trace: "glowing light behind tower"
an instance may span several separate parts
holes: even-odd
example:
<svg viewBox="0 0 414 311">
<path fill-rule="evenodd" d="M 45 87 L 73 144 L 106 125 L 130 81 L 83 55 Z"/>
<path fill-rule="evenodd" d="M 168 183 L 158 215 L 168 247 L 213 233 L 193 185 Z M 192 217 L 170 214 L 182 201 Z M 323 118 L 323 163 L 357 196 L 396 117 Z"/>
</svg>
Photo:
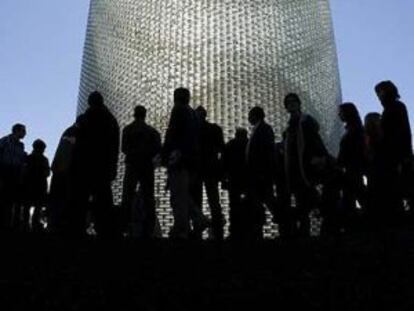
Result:
<svg viewBox="0 0 414 311">
<path fill-rule="evenodd" d="M 231 138 L 237 126 L 247 126 L 247 112 L 252 106 L 259 105 L 265 109 L 268 120 L 279 139 L 288 119 L 283 106 L 283 97 L 290 92 L 299 93 L 304 103 L 304 110 L 313 114 L 320 122 L 325 140 L 333 152 L 336 148 L 339 128 L 336 115 L 336 106 L 341 100 L 335 43 L 328 0 L 91 0 L 80 87 L 79 112 L 84 111 L 88 94 L 97 89 L 104 94 L 107 105 L 118 119 L 122 127 L 132 120 L 132 110 L 138 103 L 148 108 L 148 122 L 164 133 L 172 105 L 173 90 L 180 86 L 188 87 L 192 93 L 192 106 L 203 105 L 207 109 L 210 120 L 223 126 L 226 139 Z M 163 232 L 167 232 L 172 221 L 168 197 L 163 186 L 166 175 L 158 171 L 157 192 L 157 206 Z M 117 201 L 120 200 L 123 169 L 121 164 L 119 179 L 114 187 Z M 272 234 L 273 229 L 267 226 L 266 234 Z M 223 195 L 223 203 L 227 210 L 227 198 Z"/>
</svg>

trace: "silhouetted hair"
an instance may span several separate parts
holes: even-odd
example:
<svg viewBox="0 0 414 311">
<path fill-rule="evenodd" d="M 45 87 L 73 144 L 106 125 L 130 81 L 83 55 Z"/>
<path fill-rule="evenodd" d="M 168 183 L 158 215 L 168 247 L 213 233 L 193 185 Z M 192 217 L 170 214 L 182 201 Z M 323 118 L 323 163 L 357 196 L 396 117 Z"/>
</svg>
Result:
<svg viewBox="0 0 414 311">
<path fill-rule="evenodd" d="M 21 130 L 25 129 L 25 125 L 18 123 L 14 125 L 13 125 L 12 129 L 12 133 L 14 134 L 20 131 Z"/>
<path fill-rule="evenodd" d="M 352 103 L 348 102 L 349 103 L 344 103 L 339 106 L 340 111 L 342 114 L 344 118 L 345 123 L 349 126 L 356 127 L 354 128 L 362 129 L 363 127 L 362 121 L 360 115 L 356 106 Z"/>
<path fill-rule="evenodd" d="M 255 106 L 250 110 L 249 115 L 260 120 L 263 120 L 265 117 L 265 113 L 263 109 L 264 108 L 258 107 L 260 106 Z"/>
<path fill-rule="evenodd" d="M 44 151 L 46 148 L 46 144 L 43 140 L 39 139 L 37 139 L 33 142 L 32 146 L 34 150 L 40 151 Z"/>
<path fill-rule="evenodd" d="M 144 106 L 140 105 L 139 105 L 135 107 L 134 111 L 134 115 L 135 119 L 138 119 L 145 120 L 147 112 L 147 110 Z"/>
<path fill-rule="evenodd" d="M 294 93 L 290 93 L 286 95 L 284 99 L 284 105 L 286 109 L 287 105 L 287 100 L 289 99 L 293 99 L 299 103 L 300 106 L 302 103 L 302 102 L 298 94 Z"/>
<path fill-rule="evenodd" d="M 379 131 L 381 127 L 381 114 L 376 112 L 371 112 L 366 115 L 364 119 L 364 125 L 365 131 L 368 136 L 377 136 Z"/>
<path fill-rule="evenodd" d="M 203 106 L 198 106 L 196 109 L 196 111 L 204 120 L 207 116 L 207 111 Z"/>
<path fill-rule="evenodd" d="M 95 91 L 91 93 L 88 98 L 88 103 L 89 107 L 100 107 L 104 105 L 104 99 L 101 93 L 97 91 Z"/>
<path fill-rule="evenodd" d="M 174 92 L 174 103 L 184 104 L 188 104 L 190 100 L 191 94 L 190 96 L 190 92 L 188 89 L 180 87 L 181 88 L 177 88 Z"/>
<path fill-rule="evenodd" d="M 375 90 L 378 94 L 379 91 L 385 91 L 385 92 L 390 99 L 395 99 L 393 100 L 400 99 L 400 95 L 398 89 L 395 84 L 391 81 L 387 80 L 389 81 L 383 81 L 379 83 L 375 86 Z"/>
</svg>

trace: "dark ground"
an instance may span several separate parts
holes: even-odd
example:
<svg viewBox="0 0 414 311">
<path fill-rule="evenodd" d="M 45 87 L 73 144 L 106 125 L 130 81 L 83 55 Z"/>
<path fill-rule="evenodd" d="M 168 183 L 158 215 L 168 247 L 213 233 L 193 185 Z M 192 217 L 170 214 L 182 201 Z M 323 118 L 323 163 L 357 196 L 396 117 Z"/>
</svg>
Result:
<svg viewBox="0 0 414 311">
<path fill-rule="evenodd" d="M 365 234 L 338 238 L 285 241 L 270 241 L 242 246 L 226 242 L 220 245 L 209 242 L 175 242 L 164 240 L 150 242 L 138 241 L 120 241 L 106 242 L 94 240 L 77 242 L 42 236 L 4 238 L 1 242 L 0 290 L 1 310 L 80 310 L 104 307 L 116 310 L 234 310 L 242 307 L 256 310 L 279 309 L 287 304 L 292 308 L 310 310 L 366 310 L 370 307 L 392 310 L 414 310 L 414 232 L 388 233 L 379 238 L 373 235 Z"/>
</svg>

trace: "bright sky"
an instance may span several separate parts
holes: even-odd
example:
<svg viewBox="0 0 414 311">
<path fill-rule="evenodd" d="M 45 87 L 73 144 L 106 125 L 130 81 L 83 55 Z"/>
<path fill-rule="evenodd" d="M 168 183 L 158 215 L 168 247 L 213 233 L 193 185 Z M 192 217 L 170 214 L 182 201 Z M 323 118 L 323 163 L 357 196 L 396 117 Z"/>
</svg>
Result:
<svg viewBox="0 0 414 311">
<path fill-rule="evenodd" d="M 32 141 L 37 138 L 42 138 L 49 144 L 48 155 L 52 156 L 62 131 L 73 122 L 76 108 L 83 45 L 85 34 L 89 0 L 0 0 L 0 136 L 8 134 L 13 123 L 21 122 L 28 126 L 28 135 L 25 140 L 26 149 L 30 151 Z M 369 111 L 380 111 L 380 107 L 374 95 L 373 86 L 380 80 L 391 79 L 399 86 L 400 92 L 410 111 L 412 120 L 414 121 L 414 108 L 409 105 L 414 103 L 414 17 L 414 0 L 331 0 L 339 57 L 344 101 L 353 101 L 358 104 L 362 115 Z"/>
</svg>

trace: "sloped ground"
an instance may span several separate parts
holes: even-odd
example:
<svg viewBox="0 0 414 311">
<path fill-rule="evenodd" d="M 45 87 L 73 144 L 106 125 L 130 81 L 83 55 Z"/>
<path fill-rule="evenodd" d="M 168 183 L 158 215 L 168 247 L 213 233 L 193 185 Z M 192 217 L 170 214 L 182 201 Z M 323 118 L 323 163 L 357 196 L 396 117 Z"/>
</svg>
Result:
<svg viewBox="0 0 414 311">
<path fill-rule="evenodd" d="M 370 307 L 393 310 L 414 310 L 414 232 L 389 232 L 379 237 L 367 234 L 346 237 L 287 241 L 266 241 L 254 244 L 240 245 L 228 242 L 218 245 L 211 242 L 175 242 L 164 240 L 151 242 L 137 241 L 114 241 L 108 242 L 93 240 L 78 242 L 38 236 L 5 238 L 1 241 L 0 296 L 2 310 L 26 310 L 35 308 L 41 310 L 80 310 L 104 307 L 115 310 L 234 310 L 242 307 L 256 310 L 279 309 L 284 306 L 309 310 L 366 310 Z"/>
</svg>

